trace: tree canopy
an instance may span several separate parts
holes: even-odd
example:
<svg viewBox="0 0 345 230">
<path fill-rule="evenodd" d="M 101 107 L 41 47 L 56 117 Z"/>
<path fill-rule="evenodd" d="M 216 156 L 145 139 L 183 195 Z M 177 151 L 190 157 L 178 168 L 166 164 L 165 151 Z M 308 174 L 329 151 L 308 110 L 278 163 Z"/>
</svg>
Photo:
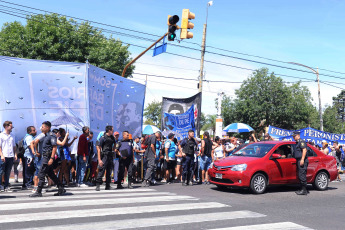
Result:
<svg viewBox="0 0 345 230">
<path fill-rule="evenodd" d="M 144 116 L 146 119 L 145 124 L 148 124 L 158 126 L 156 127 L 161 128 L 161 121 L 162 107 L 162 103 L 158 101 L 152 101 L 152 102 L 148 104 L 146 108 L 144 110 Z"/>
<path fill-rule="evenodd" d="M 26 26 L 16 21 L 3 24 L 0 34 L 0 55 L 14 57 L 35 59 L 44 60 L 52 60 L 85 63 L 88 59 L 89 63 L 119 75 L 121 75 L 125 66 L 130 60 L 130 53 L 128 50 L 129 45 L 123 45 L 121 41 L 115 39 L 111 36 L 108 38 L 99 30 L 93 27 L 87 22 L 82 23 L 78 23 L 74 20 L 55 14 L 47 14 L 43 15 L 33 15 L 27 16 Z M 130 66 L 127 71 L 125 77 L 131 76 L 135 66 Z"/>
<path fill-rule="evenodd" d="M 316 128 L 320 127 L 317 120 L 317 109 L 313 106 L 310 92 L 308 88 L 297 83 L 290 85 L 286 84 L 282 79 L 273 73 L 269 74 L 267 68 L 263 68 L 256 71 L 246 80 L 242 84 L 240 88 L 235 91 L 236 98 L 232 99 L 225 94 L 222 101 L 222 114 L 225 125 L 236 122 L 240 122 L 245 123 L 253 127 L 256 131 L 260 131 L 269 125 L 277 126 L 281 128 L 290 129 L 297 129 L 306 127 L 310 125 Z"/>
</svg>

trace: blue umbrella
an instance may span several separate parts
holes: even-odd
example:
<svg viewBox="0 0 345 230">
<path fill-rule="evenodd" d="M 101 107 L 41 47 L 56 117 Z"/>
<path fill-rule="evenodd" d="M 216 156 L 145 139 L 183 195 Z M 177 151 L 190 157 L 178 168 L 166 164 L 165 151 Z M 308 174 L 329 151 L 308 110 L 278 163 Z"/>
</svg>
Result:
<svg viewBox="0 0 345 230">
<path fill-rule="evenodd" d="M 250 132 L 254 130 L 253 128 L 246 124 L 240 123 L 233 123 L 229 125 L 224 128 L 223 131 L 230 132 L 238 133 L 245 132 Z"/>
<path fill-rule="evenodd" d="M 142 133 L 144 134 L 148 134 L 149 135 L 154 133 L 158 131 L 160 131 L 156 126 L 150 125 L 143 125 Z"/>
</svg>

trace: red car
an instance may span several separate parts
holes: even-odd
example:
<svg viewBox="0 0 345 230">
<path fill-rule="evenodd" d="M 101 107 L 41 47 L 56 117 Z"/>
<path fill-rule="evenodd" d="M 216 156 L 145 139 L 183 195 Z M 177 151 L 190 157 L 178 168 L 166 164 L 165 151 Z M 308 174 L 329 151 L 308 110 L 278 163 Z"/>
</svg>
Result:
<svg viewBox="0 0 345 230">
<path fill-rule="evenodd" d="M 215 161 L 210 167 L 208 171 L 210 182 L 220 187 L 237 187 L 250 188 L 254 194 L 259 194 L 264 193 L 268 185 L 275 185 L 298 184 L 299 182 L 297 175 L 296 161 L 293 157 L 293 150 L 296 144 L 295 142 L 279 141 L 266 141 L 253 143 L 247 145 L 241 149 L 236 151 L 233 155 L 220 160 Z M 307 149 L 307 153 L 309 162 L 307 170 L 307 183 L 312 184 L 317 190 L 326 190 L 328 186 L 329 181 L 334 181 L 337 177 L 337 169 L 336 160 L 334 157 L 326 155 L 314 147 L 308 144 Z"/>
</svg>

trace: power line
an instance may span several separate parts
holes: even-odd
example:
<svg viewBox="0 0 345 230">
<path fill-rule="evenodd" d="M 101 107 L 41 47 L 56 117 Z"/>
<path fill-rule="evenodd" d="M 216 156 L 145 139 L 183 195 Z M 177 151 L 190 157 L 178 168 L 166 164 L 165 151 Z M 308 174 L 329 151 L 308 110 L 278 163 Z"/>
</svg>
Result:
<svg viewBox="0 0 345 230">
<path fill-rule="evenodd" d="M 101 25 L 129 31 L 148 35 L 152 36 L 159 37 L 159 35 L 152 34 L 136 30 L 126 28 L 107 24 L 85 19 L 80 18 L 72 16 L 60 14 L 53 12 L 36 8 L 31 7 L 0 0 L 1 2 L 26 8 L 45 12 L 52 13 L 68 17 Z M 218 53 L 206 51 L 211 54 L 218 55 L 226 57 L 233 58 L 245 61 L 253 62 L 259 64 L 269 65 L 275 67 L 288 69 L 307 73 L 312 74 L 311 72 L 304 70 L 297 69 L 289 67 L 281 66 L 257 61 L 248 59 L 226 55 Z M 281 61 L 276 59 L 268 58 L 256 55 L 254 55 L 233 51 L 212 46 L 206 46 L 215 49 L 234 53 L 263 59 L 277 62 L 287 64 L 292 64 L 285 61 Z M 149 41 L 154 41 L 151 39 L 145 38 L 134 35 L 131 35 L 115 31 L 110 31 L 114 33 L 121 35 Z M 174 44 L 170 44 L 177 47 L 190 49 L 198 51 L 202 51 L 199 49 L 197 49 L 183 46 Z M 5 6 L 3 5 L 1 6 L 35 14 L 34 12 L 26 11 L 21 9 Z M 324 76 L 342 79 L 345 79 L 341 77 L 331 75 L 319 74 Z M 323 70 L 335 73 L 344 74 L 344 73 L 325 69 L 321 69 Z M 199 44 L 191 42 L 187 42 L 190 44 L 194 44 L 200 46 Z M 107 29 L 96 27 L 102 30 L 107 30 Z"/>
<path fill-rule="evenodd" d="M 211 61 L 206 60 L 204 61 L 213 64 L 221 65 L 236 68 L 244 70 L 255 71 L 257 71 L 254 69 L 246 68 L 228 64 Z M 11 13 L 5 12 L 0 10 L 0 12 L 14 16 L 24 18 L 28 20 L 31 20 L 49 25 L 57 27 L 60 27 L 56 25 L 43 22 L 30 18 L 28 18 L 21 16 L 16 15 Z M 168 54 L 177 56 L 194 60 L 200 61 L 200 59 L 178 54 L 167 52 L 166 53 Z M 280 74 L 276 73 L 276 75 L 278 75 L 287 77 L 296 78 L 304 80 L 312 80 L 308 78 L 296 77 L 288 75 Z M 146 48 L 146 47 L 133 44 L 121 41 L 121 43 L 126 44 L 133 46 L 142 48 Z M 310 72 L 302 70 L 298 70 L 300 71 L 310 73 Z M 338 77 L 336 78 L 344 79 L 345 79 L 345 78 Z M 142 37 L 135 36 L 134 37 L 140 38 Z M 70 30 L 72 30 L 68 28 L 64 28 Z M 192 49 L 194 48 L 191 48 L 187 47 L 187 48 Z M 79 32 L 81 31 L 76 31 Z"/>
</svg>

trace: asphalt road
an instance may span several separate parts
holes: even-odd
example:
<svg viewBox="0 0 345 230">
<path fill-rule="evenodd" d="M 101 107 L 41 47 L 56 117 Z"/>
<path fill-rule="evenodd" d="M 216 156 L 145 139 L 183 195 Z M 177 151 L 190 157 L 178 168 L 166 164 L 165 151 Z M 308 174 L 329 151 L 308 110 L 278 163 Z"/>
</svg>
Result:
<svg viewBox="0 0 345 230">
<path fill-rule="evenodd" d="M 0 193 L 0 229 L 124 229 L 128 228 L 135 229 L 220 229 L 288 229 L 344 229 L 345 199 L 345 182 L 331 182 L 327 191 L 316 191 L 310 186 L 310 194 L 306 196 L 298 196 L 293 192 L 298 188 L 293 186 L 269 188 L 265 194 L 259 195 L 253 195 L 247 190 L 232 189 L 218 190 L 214 185 L 197 185 L 184 187 L 180 184 L 158 185 L 143 189 L 138 183 L 133 190 L 94 191 L 94 187 L 84 188 L 68 188 L 65 197 L 53 197 L 54 189 L 48 191 L 43 198 L 29 198 L 30 191 L 19 191 L 19 184 L 14 185 L 14 193 Z"/>
</svg>

